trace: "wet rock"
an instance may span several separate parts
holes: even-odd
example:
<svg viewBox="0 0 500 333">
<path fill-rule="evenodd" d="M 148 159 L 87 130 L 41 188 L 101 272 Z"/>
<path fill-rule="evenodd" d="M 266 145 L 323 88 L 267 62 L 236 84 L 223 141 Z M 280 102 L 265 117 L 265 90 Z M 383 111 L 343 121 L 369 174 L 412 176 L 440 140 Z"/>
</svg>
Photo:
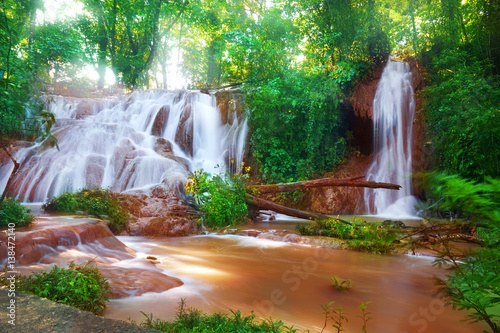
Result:
<svg viewBox="0 0 500 333">
<path fill-rule="evenodd" d="M 175 138 L 175 142 L 182 148 L 184 152 L 190 156 L 193 156 L 193 128 L 192 111 L 192 107 L 190 103 L 186 104 L 180 116 L 179 122 L 176 133 Z"/>
<path fill-rule="evenodd" d="M 189 218 L 173 215 L 170 217 L 157 217 L 153 218 L 143 227 L 142 232 L 144 235 L 151 236 L 164 236 L 171 237 L 186 236 L 198 233 L 198 226 L 196 222 Z"/>
<path fill-rule="evenodd" d="M 92 155 L 87 157 L 85 164 L 85 176 L 86 188 L 99 187 L 102 183 L 105 171 L 106 161 L 106 157 L 97 155 Z"/>
<path fill-rule="evenodd" d="M 215 95 L 217 105 L 220 111 L 221 116 L 222 124 L 231 124 L 236 117 L 240 117 L 244 111 L 244 105 L 243 94 L 238 91 L 218 91 Z"/>
<path fill-rule="evenodd" d="M 163 136 L 166 124 L 167 124 L 168 119 L 170 111 L 170 105 L 166 105 L 161 107 L 156 116 L 154 120 L 151 133 L 156 136 Z"/>
<path fill-rule="evenodd" d="M 172 155 L 173 157 L 172 148 L 172 143 L 169 141 L 163 138 L 159 138 L 155 141 L 153 149 L 159 154 L 170 159 Z"/>
</svg>

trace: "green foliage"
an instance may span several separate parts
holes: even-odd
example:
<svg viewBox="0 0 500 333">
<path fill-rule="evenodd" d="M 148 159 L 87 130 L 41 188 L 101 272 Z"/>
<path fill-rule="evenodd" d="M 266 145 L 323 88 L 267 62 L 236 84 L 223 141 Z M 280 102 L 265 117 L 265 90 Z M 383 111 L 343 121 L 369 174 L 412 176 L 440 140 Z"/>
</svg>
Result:
<svg viewBox="0 0 500 333">
<path fill-rule="evenodd" d="M 250 141 L 253 155 L 256 159 L 263 179 L 269 182 L 287 181 L 307 178 L 330 169 L 337 165 L 343 158 L 345 150 L 345 141 L 341 124 L 340 107 L 340 93 L 339 89 L 330 76 L 321 73 L 315 74 L 309 74 L 298 71 L 286 71 L 280 76 L 258 85 L 249 85 L 245 86 L 246 100 L 249 110 L 248 117 L 252 131 Z"/>
<path fill-rule="evenodd" d="M 13 223 L 17 226 L 25 226 L 30 224 L 36 217 L 31 212 L 31 210 L 25 207 L 15 199 L 7 198 L 1 203 L 0 208 L 0 227 L 4 226 L 8 226 L 8 224 Z"/>
<path fill-rule="evenodd" d="M 435 74 L 432 85 L 426 89 L 426 98 L 425 109 L 427 116 L 429 133 L 436 156 L 438 167 L 442 170 L 468 178 L 482 181 L 486 176 L 500 177 L 500 147 L 498 143 L 500 139 L 500 115 L 498 111 L 500 107 L 500 76 L 486 76 L 484 63 L 477 61 L 466 52 L 453 50 L 445 50 L 435 59 L 433 70 Z"/>
<path fill-rule="evenodd" d="M 28 276 L 21 276 L 18 281 L 19 285 L 19 291 L 31 293 L 51 300 L 57 302 L 72 306 L 84 311 L 89 311 L 95 314 L 100 314 L 106 305 L 107 297 L 109 293 L 109 283 L 102 276 L 97 267 L 93 267 L 90 261 L 84 265 L 76 265 L 71 261 L 68 268 L 63 268 L 56 265 L 50 271 L 38 272 Z"/>
<path fill-rule="evenodd" d="M 379 254 L 393 253 L 396 249 L 396 241 L 399 235 L 396 229 L 390 226 L 386 226 L 379 223 L 372 223 L 360 225 L 354 223 L 348 223 L 341 221 L 333 219 L 321 220 L 315 221 L 314 225 L 307 225 L 301 224 L 296 226 L 296 230 L 303 235 L 332 237 L 346 240 L 345 245 L 350 249 Z"/>
<path fill-rule="evenodd" d="M 96 217 L 108 219 L 108 225 L 113 232 L 118 232 L 126 228 L 128 221 L 128 214 L 120 205 L 120 201 L 117 195 L 107 190 L 95 188 L 93 189 L 85 189 L 75 193 L 66 192 L 59 196 L 51 199 L 41 207 L 46 211 L 53 212 L 63 212 L 68 213 L 85 212 Z"/>
<path fill-rule="evenodd" d="M 199 310 L 192 308 L 186 308 L 185 301 L 183 298 L 179 305 L 175 320 L 171 322 L 154 319 L 152 315 L 145 315 L 146 319 L 141 322 L 140 326 L 161 331 L 170 333 L 195 332 L 216 332 L 220 333 L 231 332 L 239 333 L 254 332 L 271 332 L 275 333 L 284 332 L 296 332 L 297 330 L 292 327 L 288 327 L 281 321 L 274 321 L 270 320 L 257 322 L 254 314 L 243 316 L 240 311 L 231 311 L 232 315 L 228 315 L 223 313 L 217 313 L 209 315 L 203 313 Z"/>
<path fill-rule="evenodd" d="M 433 199 L 434 203 L 430 208 L 434 210 L 454 211 L 467 218 L 474 224 L 471 230 L 477 230 L 475 236 L 482 247 L 469 251 L 464 251 L 459 248 L 455 248 L 451 243 L 453 239 L 438 237 L 439 243 L 433 247 L 440 249 L 435 264 L 439 265 L 448 264 L 454 270 L 446 279 L 436 278 L 436 283 L 440 286 L 438 293 L 447 303 L 458 309 L 465 309 L 470 311 L 469 319 L 473 322 L 482 321 L 486 322 L 493 332 L 499 332 L 500 322 L 497 312 L 500 301 L 500 269 L 498 265 L 498 259 L 500 255 L 500 183 L 498 179 L 487 178 L 483 183 L 474 182 L 455 175 L 448 175 L 441 173 L 433 173 L 428 176 L 428 185 L 431 189 L 430 193 Z"/>
<path fill-rule="evenodd" d="M 239 173 L 232 176 L 227 174 L 221 175 L 211 175 L 202 170 L 198 170 L 194 174 L 185 185 L 186 193 L 193 195 L 203 215 L 202 222 L 212 228 L 219 228 L 235 224 L 244 220 L 247 215 L 248 209 L 245 200 L 246 195 L 245 182 L 249 175 Z"/>
</svg>

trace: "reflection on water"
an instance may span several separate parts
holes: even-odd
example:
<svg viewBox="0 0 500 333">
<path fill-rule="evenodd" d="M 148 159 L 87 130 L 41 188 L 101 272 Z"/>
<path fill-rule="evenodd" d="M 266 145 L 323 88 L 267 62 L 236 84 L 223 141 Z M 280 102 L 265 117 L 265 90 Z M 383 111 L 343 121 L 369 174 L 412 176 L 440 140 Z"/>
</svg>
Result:
<svg viewBox="0 0 500 333">
<path fill-rule="evenodd" d="M 163 319 L 173 319 L 179 299 L 185 298 L 188 305 L 212 312 L 238 309 L 248 315 L 253 309 L 258 316 L 280 318 L 298 328 L 320 331 L 324 322 L 320 305 L 332 302 L 348 309 L 349 322 L 346 327 L 349 332 L 359 332 L 362 324 L 357 306 L 366 301 L 372 301 L 368 308 L 374 319 L 368 323 L 368 332 L 480 332 L 482 328 L 461 323 L 466 314 L 445 308 L 440 300 L 432 298 L 434 288 L 430 276 L 445 273 L 432 267 L 432 260 L 426 257 L 398 256 L 381 256 L 343 250 L 336 250 L 234 235 L 205 235 L 192 237 L 157 239 L 138 237 L 119 237 L 127 246 L 137 251 L 137 257 L 155 256 L 160 262 L 157 267 L 164 269 L 167 274 L 181 279 L 185 285 L 160 293 L 150 293 L 137 297 L 112 300 L 103 316 L 114 318 L 142 320 L 142 311 Z M 356 283 L 351 292 L 343 293 L 333 290 L 329 277 L 333 274 Z"/>
</svg>

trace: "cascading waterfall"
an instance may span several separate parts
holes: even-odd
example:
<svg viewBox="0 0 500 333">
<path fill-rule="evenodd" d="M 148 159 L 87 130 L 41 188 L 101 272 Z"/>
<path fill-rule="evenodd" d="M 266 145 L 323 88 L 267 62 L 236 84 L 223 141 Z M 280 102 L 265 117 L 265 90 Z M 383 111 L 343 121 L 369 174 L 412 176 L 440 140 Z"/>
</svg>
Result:
<svg viewBox="0 0 500 333">
<path fill-rule="evenodd" d="M 40 202 L 64 192 L 93 187 L 103 187 L 119 192 L 138 189 L 146 189 L 161 182 L 166 185 L 185 182 L 190 172 L 202 168 L 209 172 L 224 172 L 230 161 L 241 164 L 243 158 L 247 129 L 246 121 L 243 116 L 231 115 L 226 124 L 222 123 L 215 96 L 196 92 L 147 91 L 134 93 L 128 96 L 105 99 L 75 99 L 55 96 L 48 102 L 50 110 L 57 117 L 53 132 L 58 141 L 59 151 L 43 142 L 17 151 L 15 156 L 21 165 L 21 172 L 14 178 L 10 190 L 22 201 Z M 3 190 L 12 169 L 11 163 L 0 168 L 0 184 Z"/>
<path fill-rule="evenodd" d="M 369 213 L 391 218 L 415 217 L 416 213 L 414 206 L 417 202 L 415 197 L 411 196 L 412 190 L 411 178 L 412 166 L 412 125 L 415 109 L 415 104 L 411 79 L 412 75 L 408 63 L 393 60 L 389 59 L 378 84 L 373 105 L 374 133 L 374 159 L 367 173 L 367 180 L 399 184 L 403 187 L 398 191 L 392 191 L 384 189 L 365 189 L 364 198 Z"/>
</svg>

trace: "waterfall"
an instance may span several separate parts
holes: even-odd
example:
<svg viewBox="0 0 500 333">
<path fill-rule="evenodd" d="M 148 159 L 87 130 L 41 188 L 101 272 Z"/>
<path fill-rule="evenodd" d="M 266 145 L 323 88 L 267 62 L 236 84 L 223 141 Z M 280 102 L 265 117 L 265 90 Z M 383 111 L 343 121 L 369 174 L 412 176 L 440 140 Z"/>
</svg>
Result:
<svg viewBox="0 0 500 333">
<path fill-rule="evenodd" d="M 402 187 L 398 192 L 385 189 L 365 189 L 364 198 L 369 213 L 389 218 L 396 218 L 415 217 L 416 213 L 414 207 L 417 199 L 411 195 L 412 191 L 411 175 L 412 169 L 412 125 L 415 109 L 415 104 L 411 79 L 411 73 L 408 63 L 396 61 L 389 59 L 377 87 L 373 105 L 374 137 L 374 159 L 367 173 L 367 180 L 400 184 Z"/>
<path fill-rule="evenodd" d="M 52 148 L 45 142 L 39 142 L 30 147 L 19 149 L 15 154 L 22 172 L 14 178 L 10 191 L 22 201 L 40 202 L 68 191 L 76 191 L 84 188 L 97 187 L 107 188 L 119 192 L 149 188 L 158 184 L 168 185 L 186 181 L 191 172 L 202 168 L 211 173 L 222 172 L 232 165 L 227 161 L 241 164 L 244 153 L 247 130 L 245 116 L 232 115 L 224 125 L 217 107 L 215 96 L 198 92 L 173 92 L 153 90 L 142 92 L 135 92 L 130 95 L 105 99 L 79 99 L 56 96 L 46 98 L 48 106 L 57 119 L 52 134 L 57 138 L 59 149 Z M 0 169 L 0 185 L 4 187 L 12 169 L 9 164 Z"/>
</svg>

